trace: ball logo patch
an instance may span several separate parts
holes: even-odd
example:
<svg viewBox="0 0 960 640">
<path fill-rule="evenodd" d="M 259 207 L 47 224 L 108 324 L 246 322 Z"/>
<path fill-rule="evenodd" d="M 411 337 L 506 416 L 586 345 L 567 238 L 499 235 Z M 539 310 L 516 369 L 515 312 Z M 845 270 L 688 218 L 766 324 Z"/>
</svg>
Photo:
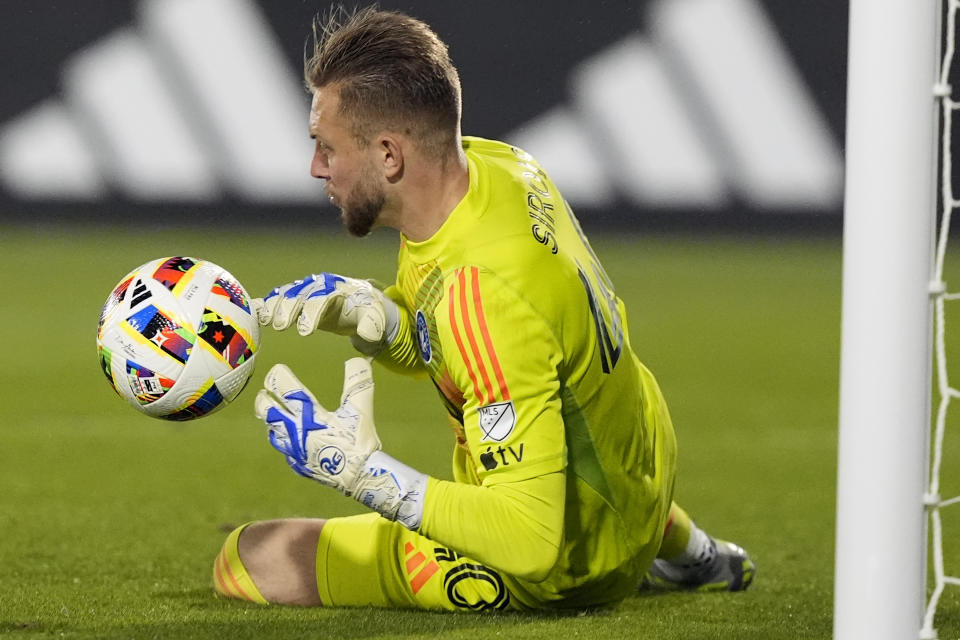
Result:
<svg viewBox="0 0 960 640">
<path fill-rule="evenodd" d="M 491 404 L 478 408 L 480 427 L 483 432 L 482 441 L 492 440 L 500 443 L 513 432 L 516 421 L 516 415 L 512 400 L 505 402 Z"/>
<path fill-rule="evenodd" d="M 416 316 L 416 330 L 418 346 L 421 357 L 425 363 L 430 363 L 432 356 L 432 351 L 428 326 L 426 318 L 422 310 L 418 310 Z"/>
</svg>

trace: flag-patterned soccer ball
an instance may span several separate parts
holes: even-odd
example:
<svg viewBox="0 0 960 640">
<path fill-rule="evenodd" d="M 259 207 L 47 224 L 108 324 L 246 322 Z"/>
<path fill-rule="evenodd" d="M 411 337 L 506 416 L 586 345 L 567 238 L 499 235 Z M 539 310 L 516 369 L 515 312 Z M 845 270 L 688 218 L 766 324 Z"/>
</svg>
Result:
<svg viewBox="0 0 960 640">
<path fill-rule="evenodd" d="M 250 298 L 238 281 L 224 269 L 208 261 L 187 257 L 170 257 L 153 260 L 139 267 L 122 279 L 109 296 L 101 312 L 97 337 L 97 346 L 102 369 L 114 390 L 137 409 L 150 416 L 181 421 L 205 416 L 225 405 L 238 395 L 252 375 L 259 346 L 259 326 L 250 306 Z"/>
</svg>

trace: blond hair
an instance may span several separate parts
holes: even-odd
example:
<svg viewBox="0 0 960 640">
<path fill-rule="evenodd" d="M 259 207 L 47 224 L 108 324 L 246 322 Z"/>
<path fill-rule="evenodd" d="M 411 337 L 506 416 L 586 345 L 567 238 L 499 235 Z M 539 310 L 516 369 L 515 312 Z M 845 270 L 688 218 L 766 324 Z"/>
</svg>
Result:
<svg viewBox="0 0 960 640">
<path fill-rule="evenodd" d="M 455 151 L 459 141 L 461 98 L 459 76 L 449 57 L 446 45 L 425 23 L 399 12 L 367 7 L 351 12 L 338 5 L 325 16 L 314 19 L 312 55 L 305 55 L 304 75 L 307 87 L 311 92 L 335 84 L 339 90 L 339 112 L 350 120 L 353 134 L 361 144 L 367 144 L 372 136 L 384 128 L 408 135 L 427 153 L 441 157 Z"/>
</svg>

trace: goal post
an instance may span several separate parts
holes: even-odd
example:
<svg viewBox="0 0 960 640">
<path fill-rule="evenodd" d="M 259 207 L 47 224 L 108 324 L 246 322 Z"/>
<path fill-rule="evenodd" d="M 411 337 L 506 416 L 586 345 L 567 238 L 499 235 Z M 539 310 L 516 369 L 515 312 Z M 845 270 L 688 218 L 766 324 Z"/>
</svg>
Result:
<svg viewBox="0 0 960 640">
<path fill-rule="evenodd" d="M 928 455 L 931 354 L 931 303 L 929 295 L 935 219 L 936 123 L 934 93 L 937 76 L 940 7 L 936 0 L 850 0 L 848 59 L 842 325 L 834 609 L 835 640 L 919 638 L 925 597 L 925 494 Z"/>
</svg>

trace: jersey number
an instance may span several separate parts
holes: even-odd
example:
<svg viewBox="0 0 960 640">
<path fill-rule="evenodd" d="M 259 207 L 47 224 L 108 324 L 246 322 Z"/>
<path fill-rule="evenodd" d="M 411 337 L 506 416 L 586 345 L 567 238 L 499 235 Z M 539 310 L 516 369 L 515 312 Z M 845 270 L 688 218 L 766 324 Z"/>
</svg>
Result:
<svg viewBox="0 0 960 640">
<path fill-rule="evenodd" d="M 578 264 L 579 277 L 584 286 L 595 327 L 599 349 L 602 369 L 604 373 L 610 373 L 617 364 L 622 350 L 623 338 L 623 330 L 616 298 L 609 281 L 599 264 L 594 261 L 592 267 L 598 286 L 595 287 L 581 265 Z M 602 309 L 605 306 L 611 319 L 607 322 Z"/>
<path fill-rule="evenodd" d="M 595 286 L 583 266 L 577 260 L 578 273 L 586 292 L 589 306 L 594 322 L 600 354 L 601 364 L 604 373 L 610 373 L 616 365 L 621 354 L 623 342 L 623 328 L 616 297 L 612 283 L 600 263 L 568 203 L 564 202 L 570 221 L 590 259 L 590 265 L 594 276 Z M 603 306 L 607 309 L 610 320 L 607 322 L 603 313 Z"/>
</svg>

